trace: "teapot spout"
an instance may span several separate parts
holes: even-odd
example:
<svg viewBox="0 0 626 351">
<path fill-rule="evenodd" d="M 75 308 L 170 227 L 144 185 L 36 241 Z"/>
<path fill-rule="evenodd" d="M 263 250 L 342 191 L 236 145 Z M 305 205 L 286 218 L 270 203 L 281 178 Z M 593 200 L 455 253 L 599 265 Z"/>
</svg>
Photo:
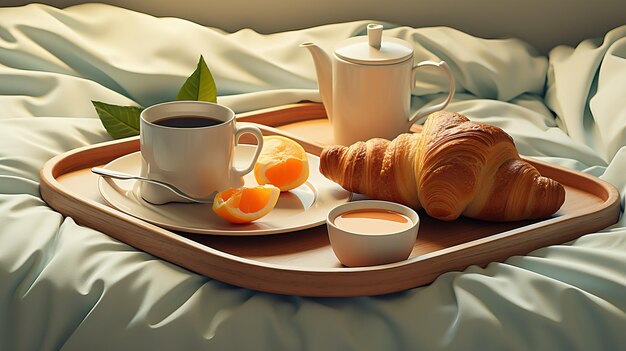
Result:
<svg viewBox="0 0 626 351">
<path fill-rule="evenodd" d="M 325 108 L 327 116 L 331 122 L 332 104 L 332 63 L 330 58 L 327 53 L 323 51 L 320 47 L 313 43 L 309 42 L 300 44 L 300 47 L 308 49 L 313 59 L 316 70 L 319 90 L 321 98 Z"/>
</svg>

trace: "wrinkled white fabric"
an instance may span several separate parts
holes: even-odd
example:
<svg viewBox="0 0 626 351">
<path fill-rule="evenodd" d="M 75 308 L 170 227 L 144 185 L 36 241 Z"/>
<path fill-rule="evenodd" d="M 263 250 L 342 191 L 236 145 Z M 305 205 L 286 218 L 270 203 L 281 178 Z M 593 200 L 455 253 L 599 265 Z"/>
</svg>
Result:
<svg viewBox="0 0 626 351">
<path fill-rule="evenodd" d="M 405 349 L 490 350 L 616 350 L 626 344 L 626 221 L 566 244 L 543 248 L 523 257 L 513 257 L 503 262 L 444 274 L 430 285 L 384 296 L 348 298 L 309 298 L 261 293 L 229 285 L 193 273 L 128 246 L 60 215 L 40 199 L 38 170 L 50 157 L 77 147 L 109 140 L 89 100 L 146 106 L 173 98 L 183 81 L 193 70 L 200 55 L 204 56 L 217 82 L 219 101 L 240 112 L 304 100 L 319 101 L 313 62 L 299 43 L 312 41 L 329 50 L 342 39 L 363 33 L 367 22 L 351 22 L 265 36 L 246 29 L 232 34 L 179 19 L 159 18 L 106 5 L 88 4 L 61 10 L 39 5 L 0 9 L 0 350 L 129 350 L 133 349 L 238 350 L 401 350 Z M 626 27 L 617 28 L 601 39 L 586 41 L 576 48 L 556 47 L 548 58 L 537 55 L 533 49 L 517 39 L 485 40 L 448 28 L 411 28 L 386 25 L 386 34 L 414 42 L 417 61 L 445 59 L 454 72 L 458 92 L 449 108 L 502 128 L 513 136 L 520 153 L 599 176 L 626 193 Z M 422 71 L 413 93 L 412 108 L 416 110 L 445 98 L 447 83 L 434 72 Z"/>
</svg>

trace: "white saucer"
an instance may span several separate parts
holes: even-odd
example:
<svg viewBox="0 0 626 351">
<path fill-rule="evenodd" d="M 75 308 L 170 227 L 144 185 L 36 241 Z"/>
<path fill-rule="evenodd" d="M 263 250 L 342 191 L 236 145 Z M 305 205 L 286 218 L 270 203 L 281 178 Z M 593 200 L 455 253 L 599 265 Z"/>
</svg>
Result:
<svg viewBox="0 0 626 351">
<path fill-rule="evenodd" d="M 142 199 L 139 193 L 139 182 L 135 180 L 116 180 L 103 177 L 99 179 L 99 190 L 106 202 L 111 206 L 121 211 L 164 228 L 191 233 L 236 236 L 277 234 L 299 230 L 325 224 L 327 214 L 333 208 L 350 200 L 351 194 L 319 173 L 319 158 L 307 153 L 310 170 L 308 182 L 293 190 L 282 193 L 276 206 L 269 214 L 249 224 L 233 224 L 222 219 L 212 212 L 211 204 L 170 203 L 162 205 L 153 205 Z M 141 156 L 139 151 L 121 157 L 110 162 L 104 168 L 137 175 L 140 173 Z M 238 145 L 236 151 L 235 165 L 247 164 L 252 157 L 255 147 L 248 145 Z M 257 184 L 252 173 L 244 177 L 246 186 L 253 186 Z"/>
</svg>

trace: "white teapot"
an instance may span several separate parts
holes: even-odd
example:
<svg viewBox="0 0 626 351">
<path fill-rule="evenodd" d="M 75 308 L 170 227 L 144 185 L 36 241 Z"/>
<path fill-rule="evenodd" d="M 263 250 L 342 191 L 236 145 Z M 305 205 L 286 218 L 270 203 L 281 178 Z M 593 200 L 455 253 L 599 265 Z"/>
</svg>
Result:
<svg viewBox="0 0 626 351">
<path fill-rule="evenodd" d="M 414 122 L 421 117 L 445 108 L 451 100 L 455 91 L 454 80 L 447 64 L 443 61 L 438 62 L 424 61 L 413 66 L 413 48 L 411 44 L 398 38 L 382 38 L 383 25 L 369 24 L 367 28 L 367 36 L 354 37 L 343 41 L 336 47 L 332 60 L 323 50 L 313 43 L 304 43 L 300 45 L 310 51 L 315 65 L 320 93 L 328 117 L 333 128 L 334 140 L 337 144 L 350 145 L 357 141 L 364 141 L 375 137 L 379 137 L 391 140 L 399 134 L 407 132 Z M 448 78 L 450 88 L 448 96 L 444 101 L 436 105 L 425 108 L 410 117 L 410 103 L 411 91 L 415 85 L 415 75 L 418 68 L 432 65 L 442 70 Z"/>
</svg>

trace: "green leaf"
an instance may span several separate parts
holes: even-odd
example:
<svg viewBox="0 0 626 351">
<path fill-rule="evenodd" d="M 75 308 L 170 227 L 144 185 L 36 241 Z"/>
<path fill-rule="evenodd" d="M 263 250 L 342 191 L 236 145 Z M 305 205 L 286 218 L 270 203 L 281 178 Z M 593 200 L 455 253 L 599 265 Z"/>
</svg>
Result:
<svg viewBox="0 0 626 351">
<path fill-rule="evenodd" d="M 137 135 L 139 134 L 139 115 L 144 108 L 132 106 L 121 106 L 108 104 L 97 101 L 92 101 L 98 115 L 104 127 L 111 136 L 116 139 Z"/>
<path fill-rule="evenodd" d="M 176 100 L 188 100 L 214 102 L 217 102 L 217 89 L 211 73 L 203 57 L 201 55 L 196 69 L 179 90 Z"/>
</svg>

